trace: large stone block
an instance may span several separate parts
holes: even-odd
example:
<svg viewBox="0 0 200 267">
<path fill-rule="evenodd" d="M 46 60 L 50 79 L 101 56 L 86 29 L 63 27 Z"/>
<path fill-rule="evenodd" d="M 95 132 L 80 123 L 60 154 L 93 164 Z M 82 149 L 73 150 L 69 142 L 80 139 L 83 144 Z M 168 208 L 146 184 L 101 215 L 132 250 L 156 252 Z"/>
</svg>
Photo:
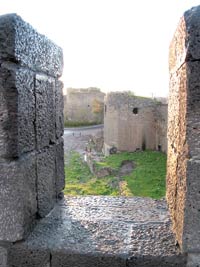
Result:
<svg viewBox="0 0 200 267">
<path fill-rule="evenodd" d="M 37 73 L 35 80 L 36 103 L 36 122 L 37 148 L 38 150 L 48 146 L 53 143 L 55 143 L 55 128 L 56 124 L 55 119 L 55 81 L 54 79 L 44 75 L 38 75 Z"/>
<path fill-rule="evenodd" d="M 200 181 L 199 177 L 200 171 L 200 160 L 196 161 L 192 159 L 187 162 L 186 170 L 186 174 L 188 178 L 187 180 L 186 189 L 185 212 L 184 220 L 183 237 L 184 242 L 183 243 L 183 247 L 184 251 L 192 252 L 194 253 L 198 251 L 199 253 L 200 251 L 200 234 L 199 236 L 200 228 Z"/>
<path fill-rule="evenodd" d="M 13 242 L 24 239 L 31 229 L 34 223 L 35 218 L 37 210 L 36 189 L 36 162 L 34 154 L 29 154 L 17 161 L 14 161 L 2 163 L 0 165 L 1 170 L 0 175 L 0 240 Z"/>
<path fill-rule="evenodd" d="M 189 253 L 188 256 L 187 267 L 198 267 L 200 262 L 200 254 L 198 253 Z"/>
<path fill-rule="evenodd" d="M 28 244 L 21 243 L 17 243 L 12 246 L 9 250 L 8 255 L 8 266 L 17 267 L 50 267 L 50 252 L 41 248 L 30 248 L 26 245 Z"/>
<path fill-rule="evenodd" d="M 176 72 L 176 71 L 184 62 L 188 61 L 192 61 L 199 60 L 200 58 L 199 41 L 200 43 L 200 19 L 199 15 L 200 11 L 200 6 L 197 6 L 185 12 L 183 17 L 181 18 L 178 26 L 170 46 L 170 52 L 169 56 L 170 70 L 171 73 Z"/>
<path fill-rule="evenodd" d="M 52 76 L 56 77 L 61 76 L 63 67 L 63 58 L 62 49 L 56 45 L 51 41 L 43 35 L 40 34 L 36 31 L 27 23 L 22 20 L 18 15 L 14 14 L 9 14 L 7 15 L 0 16 L 0 61 L 9 61 L 14 62 L 27 67 L 35 71 L 44 72 Z"/>
<path fill-rule="evenodd" d="M 18 153 L 17 138 L 18 137 L 17 112 L 18 107 L 17 106 L 18 99 L 17 92 L 15 85 L 15 71 L 11 71 L 2 67 L 0 70 L 0 157 L 2 161 L 2 158 L 17 157 Z"/>
<path fill-rule="evenodd" d="M 200 125 L 199 121 L 200 107 L 200 52 L 200 5 L 186 12 L 182 18 L 177 29 L 170 47 L 170 90 L 169 101 L 168 124 L 168 157 L 167 180 L 167 200 L 173 224 L 173 229 L 177 240 L 182 250 L 188 253 L 199 253 L 200 249 L 200 211 L 199 207 L 200 203 L 199 199 L 200 185 L 199 181 L 200 163 Z"/>
<path fill-rule="evenodd" d="M 63 84 L 62 82 L 57 80 L 56 83 L 55 97 L 56 113 L 56 136 L 57 138 L 61 137 L 64 133 L 64 113 L 63 115 L 64 109 L 63 91 Z"/>
<path fill-rule="evenodd" d="M 21 154 L 35 150 L 35 106 L 34 83 L 34 76 L 33 72 L 26 69 L 21 68 L 17 68 L 13 65 L 9 64 L 2 64 L 0 71 L 0 118 L 1 116 L 0 125 L 0 156 L 3 158 L 12 158 L 19 157 Z"/>
<path fill-rule="evenodd" d="M 8 252 L 6 248 L 1 246 L 0 244 L 0 267 L 8 267 L 7 262 L 7 255 L 8 257 L 7 253 L 8 255 L 7 251 Z"/>
<path fill-rule="evenodd" d="M 182 255 L 178 256 L 177 255 L 175 256 L 170 257 L 161 255 L 160 256 L 156 256 L 146 255 L 148 256 L 141 255 L 137 255 L 129 260 L 127 266 L 128 267 L 158 267 L 156 266 L 163 267 L 186 267 L 186 261 Z M 192 267 L 194 267 L 193 265 Z"/>
<path fill-rule="evenodd" d="M 63 250 L 63 252 L 61 251 L 56 252 L 52 253 L 52 259 L 51 266 L 54 267 L 69 267 L 73 266 L 80 267 L 92 267 L 96 266 L 101 267 L 111 267 L 109 266 L 116 267 L 126 267 L 126 259 L 111 255 L 110 257 L 106 255 L 104 256 L 93 253 L 94 254 L 76 254 L 69 251 L 69 252 Z"/>
<path fill-rule="evenodd" d="M 38 211 L 38 215 L 41 217 L 45 217 L 51 210 L 53 208 L 56 201 L 56 182 L 55 178 L 56 174 L 55 157 L 55 145 L 41 151 L 37 156 L 37 189 Z"/>
<path fill-rule="evenodd" d="M 187 61 L 186 67 L 187 73 L 186 71 L 187 77 L 187 140 L 189 152 L 189 156 L 194 159 L 196 160 L 200 160 L 200 122 L 199 118 L 200 110 L 200 61 L 190 62 L 192 61 L 188 62 Z"/>
<path fill-rule="evenodd" d="M 186 179 L 187 181 L 186 172 L 186 163 L 188 156 L 188 150 L 186 132 L 186 105 L 187 107 L 186 98 L 186 65 L 184 64 L 177 72 L 171 75 L 170 88 L 169 104 L 168 113 L 168 149 L 167 172 L 167 190 L 166 195 L 171 216 L 173 224 L 173 228 L 176 235 L 176 238 L 182 247 L 183 233 L 184 209 L 185 205 Z"/>
<path fill-rule="evenodd" d="M 35 104 L 34 81 L 34 75 L 32 71 L 25 69 L 20 68 L 22 69 L 17 70 L 16 75 L 16 85 L 18 96 L 18 148 L 19 154 L 20 154 L 34 150 L 36 145 L 35 142 Z"/>
</svg>

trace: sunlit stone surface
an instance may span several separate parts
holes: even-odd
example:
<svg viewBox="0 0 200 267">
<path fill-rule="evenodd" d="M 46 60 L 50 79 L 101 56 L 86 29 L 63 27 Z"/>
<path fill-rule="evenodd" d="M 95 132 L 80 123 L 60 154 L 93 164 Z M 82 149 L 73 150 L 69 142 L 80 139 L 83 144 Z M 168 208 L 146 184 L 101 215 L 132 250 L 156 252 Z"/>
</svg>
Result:
<svg viewBox="0 0 200 267">
<path fill-rule="evenodd" d="M 16 244 L 10 252 L 9 261 L 16 266 L 29 266 L 28 263 L 34 261 L 35 265 L 30 266 L 42 266 L 51 259 L 51 267 L 65 266 L 69 267 L 74 266 L 81 267 L 106 266 L 158 266 L 162 267 L 185 266 L 185 257 L 179 253 L 178 249 L 175 245 L 175 241 L 170 228 L 171 227 L 165 201 L 161 200 L 156 201 L 148 198 L 103 197 L 92 197 L 68 197 L 63 201 L 57 205 L 54 209 L 46 218 L 42 219 L 30 236 L 24 243 Z"/>
</svg>

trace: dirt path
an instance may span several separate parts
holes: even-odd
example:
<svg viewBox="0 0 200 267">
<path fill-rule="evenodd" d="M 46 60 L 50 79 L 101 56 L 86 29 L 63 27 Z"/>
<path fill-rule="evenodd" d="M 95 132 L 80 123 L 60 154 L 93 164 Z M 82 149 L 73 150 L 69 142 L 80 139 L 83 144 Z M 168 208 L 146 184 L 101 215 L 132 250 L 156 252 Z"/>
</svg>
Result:
<svg viewBox="0 0 200 267">
<path fill-rule="evenodd" d="M 65 131 L 64 138 L 64 152 L 66 156 L 66 162 L 69 155 L 70 151 L 76 151 L 83 155 L 86 147 L 88 143 L 92 136 L 99 135 L 103 133 L 103 128 L 85 129 L 81 130 L 79 127 L 79 130 L 69 131 Z"/>
</svg>

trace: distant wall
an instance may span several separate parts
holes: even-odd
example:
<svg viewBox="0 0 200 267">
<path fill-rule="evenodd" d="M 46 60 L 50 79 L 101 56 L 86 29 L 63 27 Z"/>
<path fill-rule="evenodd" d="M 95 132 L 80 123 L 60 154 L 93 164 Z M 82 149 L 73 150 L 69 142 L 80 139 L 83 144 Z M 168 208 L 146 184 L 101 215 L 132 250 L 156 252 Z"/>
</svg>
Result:
<svg viewBox="0 0 200 267">
<path fill-rule="evenodd" d="M 104 116 L 104 141 L 105 153 L 107 154 L 109 149 L 114 146 L 120 151 L 132 151 L 148 149 L 159 150 L 166 152 L 167 148 L 167 105 L 151 99 L 142 97 L 137 97 L 128 93 L 110 93 L 105 97 Z"/>
<path fill-rule="evenodd" d="M 67 90 L 67 94 L 64 99 L 64 113 L 65 121 L 74 122 L 98 123 L 103 123 L 103 106 L 104 98 L 105 94 L 104 93 L 99 90 L 101 89 L 96 88 L 78 89 L 68 88 Z"/>
</svg>

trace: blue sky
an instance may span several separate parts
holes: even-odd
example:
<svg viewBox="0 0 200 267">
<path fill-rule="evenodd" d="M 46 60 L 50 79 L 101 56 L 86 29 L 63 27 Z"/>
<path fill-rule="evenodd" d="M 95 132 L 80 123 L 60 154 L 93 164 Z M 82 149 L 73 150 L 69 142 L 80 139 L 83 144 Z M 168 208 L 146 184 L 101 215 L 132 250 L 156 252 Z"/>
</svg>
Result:
<svg viewBox="0 0 200 267">
<path fill-rule="evenodd" d="M 200 4 L 200 1 L 192 0 L 168 0 L 164 1 L 158 0 L 82 0 L 60 0 L 54 1 L 48 0 L 0 0 L 0 14 L 11 13 L 17 13 L 41 33 L 45 34 L 63 48 L 65 65 L 62 79 L 65 83 L 65 87 L 82 87 L 97 86 L 105 91 L 130 90 L 139 95 L 154 96 L 167 96 L 168 92 L 168 47 L 178 22 L 184 11 L 196 5 Z"/>
</svg>

